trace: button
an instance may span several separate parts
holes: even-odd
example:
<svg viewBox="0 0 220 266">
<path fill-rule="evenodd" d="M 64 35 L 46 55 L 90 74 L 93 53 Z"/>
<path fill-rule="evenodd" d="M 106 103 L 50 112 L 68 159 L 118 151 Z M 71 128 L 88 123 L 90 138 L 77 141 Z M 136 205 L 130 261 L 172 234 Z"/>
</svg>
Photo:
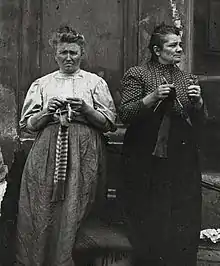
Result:
<svg viewBox="0 0 220 266">
<path fill-rule="evenodd" d="M 181 142 L 183 146 L 184 145 L 187 143 L 184 141 Z"/>
</svg>

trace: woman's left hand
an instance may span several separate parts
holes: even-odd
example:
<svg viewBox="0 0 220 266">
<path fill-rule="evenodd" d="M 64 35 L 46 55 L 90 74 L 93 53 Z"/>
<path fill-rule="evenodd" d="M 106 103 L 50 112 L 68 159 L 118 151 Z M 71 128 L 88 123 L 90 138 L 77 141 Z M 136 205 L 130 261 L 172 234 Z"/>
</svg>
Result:
<svg viewBox="0 0 220 266">
<path fill-rule="evenodd" d="M 67 98 L 66 100 L 70 105 L 73 110 L 74 111 L 78 113 L 85 113 L 87 111 L 88 107 L 88 106 L 83 99 L 79 98 Z"/>
<path fill-rule="evenodd" d="M 200 101 L 201 99 L 201 89 L 199 85 L 191 85 L 188 87 L 188 91 L 187 91 L 189 99 L 193 102 L 196 103 Z"/>
</svg>

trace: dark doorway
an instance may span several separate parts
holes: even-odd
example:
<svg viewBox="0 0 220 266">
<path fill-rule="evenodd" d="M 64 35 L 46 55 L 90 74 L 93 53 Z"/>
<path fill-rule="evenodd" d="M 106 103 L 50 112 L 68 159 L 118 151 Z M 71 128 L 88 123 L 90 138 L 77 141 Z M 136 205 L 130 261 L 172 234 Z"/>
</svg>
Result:
<svg viewBox="0 0 220 266">
<path fill-rule="evenodd" d="M 193 64 L 192 68 L 193 72 L 199 76 L 203 88 L 208 111 L 208 120 L 205 129 L 203 142 L 202 165 L 203 171 L 220 171 L 220 166 L 219 162 L 220 156 L 220 151 L 219 147 L 220 143 L 220 37 L 220 0 L 194 0 L 194 24 L 193 30 L 194 34 L 193 53 Z"/>
</svg>

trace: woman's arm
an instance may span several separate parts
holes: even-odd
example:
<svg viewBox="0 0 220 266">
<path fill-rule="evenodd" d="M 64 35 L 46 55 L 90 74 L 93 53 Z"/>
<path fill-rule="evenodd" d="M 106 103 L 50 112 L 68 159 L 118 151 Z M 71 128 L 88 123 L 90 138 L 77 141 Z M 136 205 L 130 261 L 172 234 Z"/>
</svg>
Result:
<svg viewBox="0 0 220 266">
<path fill-rule="evenodd" d="M 85 117 L 89 123 L 100 130 L 104 132 L 111 131 L 116 131 L 115 121 L 116 115 L 116 111 L 113 99 L 111 95 L 107 84 L 104 79 L 100 78 L 101 77 L 96 78 L 96 84 L 91 91 L 91 95 L 93 100 L 93 106 L 87 105 L 83 99 L 75 98 L 67 98 L 67 100 L 70 104 L 74 111 L 81 113 Z"/>
<path fill-rule="evenodd" d="M 37 113 L 32 115 L 28 118 L 26 128 L 31 131 L 38 131 L 45 127 L 47 124 L 53 120 L 53 115 L 56 111 L 59 108 L 63 106 L 64 102 L 65 101 L 61 98 L 57 97 L 54 97 L 49 100 L 47 107 Z"/>
<path fill-rule="evenodd" d="M 76 113 L 81 114 L 95 127 L 104 132 L 105 132 L 109 131 L 113 129 L 113 125 L 103 113 L 86 104 L 84 100 L 79 98 L 68 98 L 66 99 L 70 104 L 72 108 L 73 108 Z"/>
<path fill-rule="evenodd" d="M 83 113 L 89 122 L 93 125 L 99 129 L 104 132 L 110 131 L 111 129 L 111 124 L 105 116 L 101 113 L 88 105 L 87 104 L 83 111 Z"/>
<path fill-rule="evenodd" d="M 141 82 L 141 75 L 139 67 L 132 67 L 125 73 L 123 79 L 122 77 L 121 86 L 121 102 L 119 108 L 119 116 L 121 120 L 124 124 L 128 124 L 139 115 L 141 111 L 144 107 L 143 96 L 143 85 Z"/>
<path fill-rule="evenodd" d="M 42 91 L 40 83 L 40 79 L 39 79 L 34 82 L 33 82 L 26 95 L 22 110 L 20 122 L 20 126 L 22 130 L 30 132 L 33 132 L 41 130 L 44 127 L 53 119 L 53 114 L 55 113 L 56 109 L 64 105 L 64 100 L 58 97 L 54 97 L 50 99 L 47 105 L 48 106 L 44 106 L 43 101 Z"/>
<path fill-rule="evenodd" d="M 26 129 L 33 132 L 38 131 L 45 127 L 51 120 L 52 122 L 52 115 L 49 114 L 47 109 L 44 109 L 44 110 L 37 112 L 39 113 L 34 114 L 27 119 Z"/>
<path fill-rule="evenodd" d="M 109 131 L 113 131 L 112 132 L 116 130 L 115 122 L 116 118 L 116 110 L 114 102 L 107 84 L 105 80 L 99 77 L 98 81 L 94 89 L 91 91 L 92 95 L 93 103 L 93 107 L 90 112 L 86 112 L 86 114 L 87 120 L 94 124 L 94 125 L 98 127 L 105 132 Z"/>
<path fill-rule="evenodd" d="M 39 79 L 32 83 L 26 95 L 22 109 L 21 116 L 19 123 L 21 130 L 28 131 L 28 132 L 33 130 L 32 129 L 30 122 L 32 116 L 38 115 L 42 111 L 42 107 L 43 103 L 42 102 L 42 98 L 40 84 Z"/>
<path fill-rule="evenodd" d="M 141 72 L 139 67 L 131 67 L 125 74 L 122 80 L 122 98 L 119 110 L 119 114 L 121 119 L 123 123 L 129 123 L 133 120 L 146 114 L 149 112 L 153 112 L 153 108 L 158 102 L 163 100 L 163 99 L 167 98 L 174 84 L 162 84 L 152 92 L 144 96 L 143 89 L 142 79 Z"/>
</svg>

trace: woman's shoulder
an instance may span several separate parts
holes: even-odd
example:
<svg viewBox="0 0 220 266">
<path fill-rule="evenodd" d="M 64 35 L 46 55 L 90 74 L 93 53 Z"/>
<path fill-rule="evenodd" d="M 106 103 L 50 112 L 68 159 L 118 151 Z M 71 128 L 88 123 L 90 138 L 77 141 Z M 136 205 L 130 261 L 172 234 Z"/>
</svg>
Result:
<svg viewBox="0 0 220 266">
<path fill-rule="evenodd" d="M 125 73 L 123 79 L 133 78 L 138 79 L 144 79 L 149 75 L 150 71 L 149 65 L 147 64 L 140 66 L 133 66 L 128 69 Z"/>
<path fill-rule="evenodd" d="M 81 69 L 80 72 L 80 74 L 86 77 L 93 78 L 93 79 L 97 79 L 101 78 L 99 75 L 93 72 L 88 71 Z"/>
<path fill-rule="evenodd" d="M 105 82 L 104 78 L 103 78 L 97 74 L 96 73 L 83 70 L 80 70 L 80 73 L 87 82 L 95 84 L 97 84 L 100 82 L 106 83 Z"/>
<path fill-rule="evenodd" d="M 146 71 L 145 66 L 140 66 L 136 65 L 138 66 L 133 66 L 128 69 L 125 73 L 126 76 L 128 74 L 133 75 L 139 75 L 143 72 Z"/>
<path fill-rule="evenodd" d="M 43 85 L 45 83 L 51 82 L 51 80 L 55 78 L 56 74 L 60 71 L 57 70 L 57 71 L 52 72 L 45 75 L 36 79 L 32 84 L 41 85 Z"/>
<path fill-rule="evenodd" d="M 179 69 L 179 71 L 181 71 L 183 75 L 186 79 L 190 79 L 197 80 L 198 78 L 198 76 L 185 70 Z"/>
</svg>

